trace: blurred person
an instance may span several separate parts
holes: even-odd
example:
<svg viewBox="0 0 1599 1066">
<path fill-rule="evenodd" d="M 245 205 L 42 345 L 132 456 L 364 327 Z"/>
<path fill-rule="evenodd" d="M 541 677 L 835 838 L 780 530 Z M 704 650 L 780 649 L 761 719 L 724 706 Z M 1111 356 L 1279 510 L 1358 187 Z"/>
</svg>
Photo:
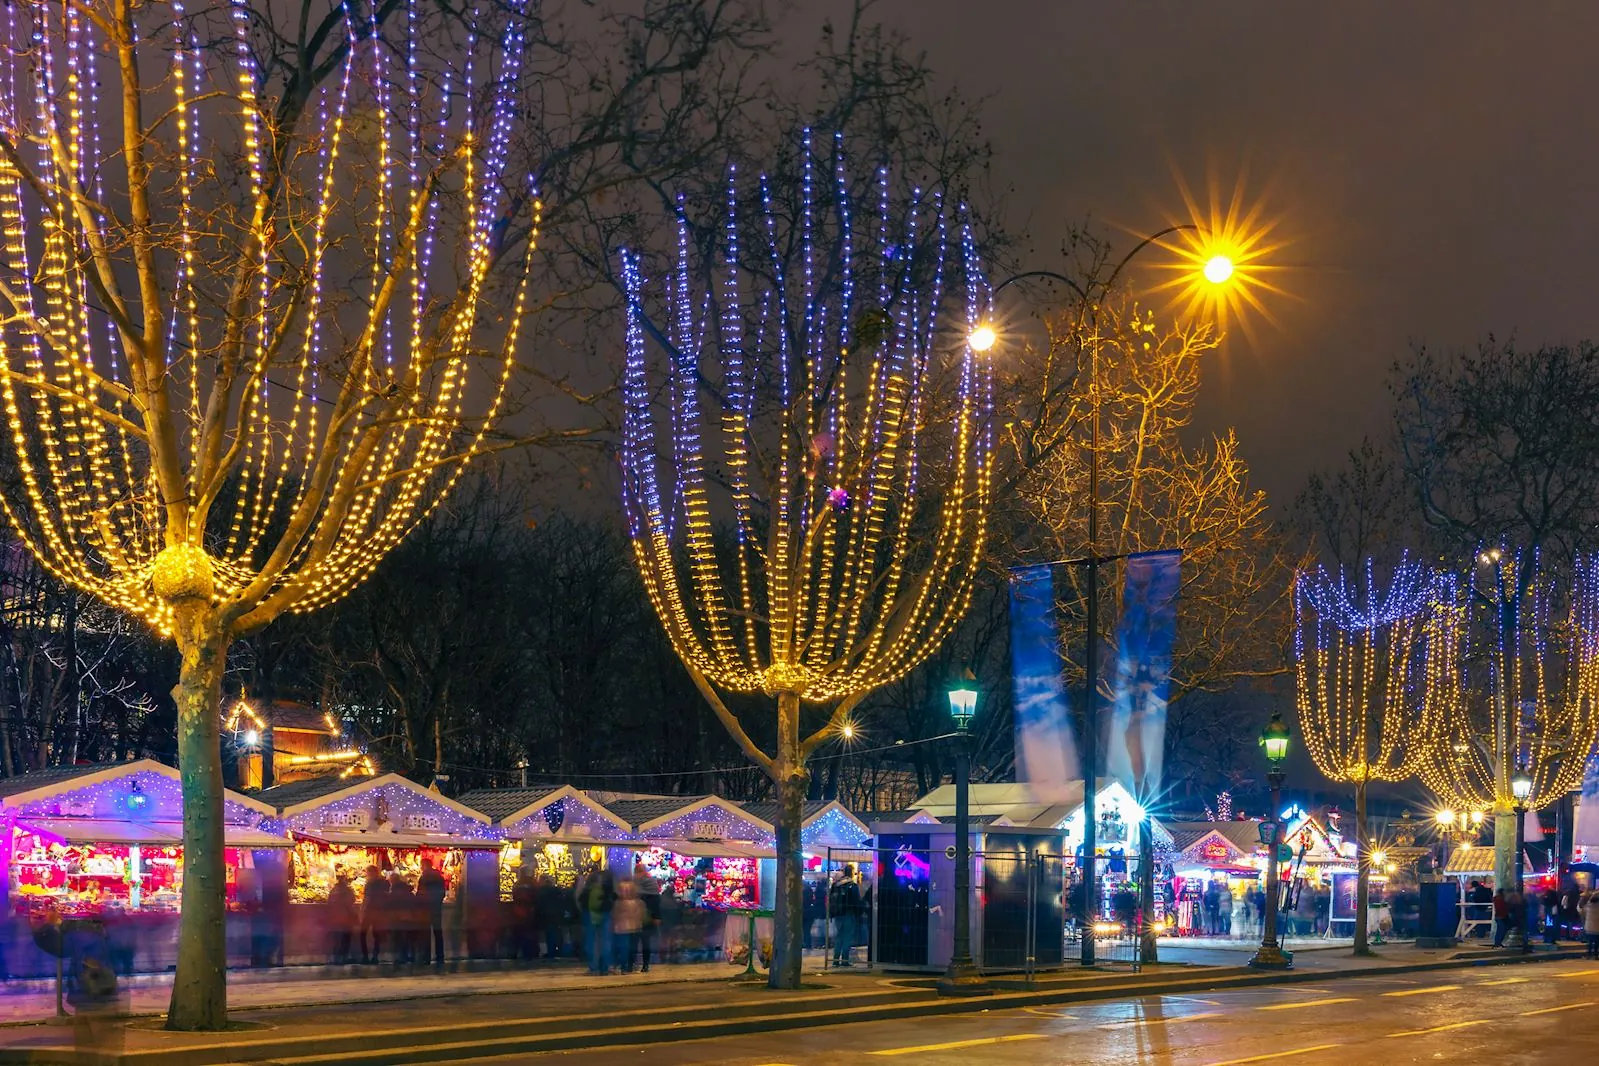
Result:
<svg viewBox="0 0 1599 1066">
<path fill-rule="evenodd" d="M 638 934 L 642 972 L 649 972 L 652 954 L 656 946 L 657 932 L 660 922 L 661 893 L 659 884 L 641 861 L 635 864 L 633 881 L 638 896 L 644 907 L 643 921 Z"/>
<path fill-rule="evenodd" d="M 574 896 L 583 916 L 585 933 L 585 947 L 591 972 L 598 975 L 607 975 L 611 963 L 612 943 L 611 915 L 617 896 L 614 880 L 609 870 L 593 865 Z"/>
<path fill-rule="evenodd" d="M 353 961 L 351 949 L 352 930 L 358 930 L 359 920 L 354 892 L 346 874 L 340 870 L 329 892 L 326 904 L 332 963 L 336 965 L 343 965 Z"/>
<path fill-rule="evenodd" d="M 361 962 L 368 964 L 381 963 L 381 952 L 387 924 L 386 906 L 389 892 L 389 885 L 376 865 L 368 865 L 364 880 L 360 933 Z"/>
<path fill-rule="evenodd" d="M 616 897 L 611 913 L 611 921 L 614 962 L 618 970 L 624 973 L 633 973 L 635 956 L 639 943 L 639 935 L 644 923 L 646 911 L 644 902 L 639 896 L 637 885 L 633 879 L 624 879 L 616 884 Z"/>
<path fill-rule="evenodd" d="M 1589 959 L 1599 958 L 1599 887 L 1581 894 L 1579 908 L 1583 916 L 1583 930 L 1586 942 L 1585 957 Z"/>
<path fill-rule="evenodd" d="M 511 890 L 510 913 L 512 957 L 521 960 L 530 961 L 538 957 L 538 932 L 540 924 L 537 909 L 537 889 L 531 869 L 525 864 L 519 871 Z"/>
<path fill-rule="evenodd" d="M 659 934 L 659 953 L 662 961 L 676 963 L 678 956 L 682 918 L 682 904 L 676 893 L 675 884 L 668 882 L 662 890 L 659 902 L 660 925 Z"/>
<path fill-rule="evenodd" d="M 443 906 L 448 890 L 448 882 L 429 859 L 423 859 L 416 887 L 416 940 L 415 953 L 419 963 L 441 969 L 444 965 Z"/>
<path fill-rule="evenodd" d="M 1492 901 L 1494 925 L 1493 947 L 1498 948 L 1503 945 L 1511 925 L 1509 902 L 1509 894 L 1502 888 L 1498 888 L 1493 892 Z"/>
<path fill-rule="evenodd" d="M 534 887 L 533 911 L 536 928 L 543 931 L 545 957 L 553 959 L 562 954 L 566 930 L 570 922 L 571 908 L 567 905 L 566 895 L 548 873 L 538 877 Z"/>
<path fill-rule="evenodd" d="M 850 967 L 854 948 L 857 916 L 861 908 L 861 898 L 859 888 L 855 881 L 855 866 L 851 863 L 845 865 L 830 889 L 829 908 L 835 922 L 833 964 L 839 967 Z"/>
</svg>

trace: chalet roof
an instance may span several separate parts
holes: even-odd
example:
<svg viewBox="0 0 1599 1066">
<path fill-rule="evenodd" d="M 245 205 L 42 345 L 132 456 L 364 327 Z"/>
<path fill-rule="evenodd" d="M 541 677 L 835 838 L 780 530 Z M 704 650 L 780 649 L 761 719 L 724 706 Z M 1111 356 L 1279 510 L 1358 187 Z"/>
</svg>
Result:
<svg viewBox="0 0 1599 1066">
<path fill-rule="evenodd" d="M 610 800 L 601 805 L 635 829 L 644 824 L 700 804 L 713 796 L 685 796 L 681 797 L 659 797 Z"/>
<path fill-rule="evenodd" d="M 0 779 L 0 798 L 26 793 L 43 787 L 64 783 L 78 777 L 113 769 L 124 764 L 116 763 L 95 763 L 57 766 Z"/>
<path fill-rule="evenodd" d="M 530 788 L 488 788 L 471 790 L 458 797 L 459 802 L 476 810 L 498 822 L 527 808 L 562 790 L 559 785 Z"/>
<path fill-rule="evenodd" d="M 1252 820 L 1238 821 L 1164 823 L 1165 827 L 1172 835 L 1177 850 L 1184 850 L 1213 831 L 1246 854 L 1253 854 L 1260 846 L 1260 823 Z"/>
<path fill-rule="evenodd" d="M 753 819 L 775 826 L 780 815 L 781 804 L 775 802 L 748 802 L 735 804 Z M 815 817 L 821 814 L 831 805 L 830 801 L 805 801 L 802 810 L 802 824 L 807 824 Z"/>
<path fill-rule="evenodd" d="M 302 703 L 286 701 L 272 701 L 256 707 L 258 713 L 273 730 L 313 732 L 328 736 L 338 736 L 340 731 L 336 723 L 330 726 L 328 718 L 323 712 Z"/>
<path fill-rule="evenodd" d="M 339 772 L 330 772 L 319 776 L 306 778 L 255 792 L 251 794 L 255 799 L 268 804 L 280 811 L 292 806 L 318 799 L 346 789 L 367 779 L 342 777 Z"/>
</svg>

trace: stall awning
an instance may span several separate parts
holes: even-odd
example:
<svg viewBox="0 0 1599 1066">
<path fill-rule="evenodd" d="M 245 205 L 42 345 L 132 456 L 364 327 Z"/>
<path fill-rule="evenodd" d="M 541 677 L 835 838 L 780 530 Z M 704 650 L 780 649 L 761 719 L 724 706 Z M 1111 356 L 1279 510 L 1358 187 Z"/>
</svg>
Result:
<svg viewBox="0 0 1599 1066">
<path fill-rule="evenodd" d="M 259 829 L 230 825 L 225 825 L 224 830 L 224 842 L 227 847 L 253 849 L 289 848 L 293 846 L 293 841 L 281 835 L 275 834 Z"/>
<path fill-rule="evenodd" d="M 41 818 L 32 817 L 17 823 L 18 828 L 28 832 L 51 837 L 73 844 L 100 844 L 158 846 L 171 846 L 181 844 L 181 837 L 154 825 L 107 819 L 73 818 Z"/>
<path fill-rule="evenodd" d="M 351 832 L 294 830 L 295 837 L 324 843 L 355 847 L 464 849 L 499 850 L 504 842 L 496 840 L 466 839 L 429 833 L 385 832 Z"/>
<path fill-rule="evenodd" d="M 565 832 L 556 833 L 532 833 L 510 837 L 508 842 L 519 842 L 525 844 L 530 841 L 537 844 L 557 843 L 576 846 L 627 847 L 637 848 L 645 845 L 637 840 L 613 839 Z"/>
<path fill-rule="evenodd" d="M 659 847 L 677 854 L 697 858 L 733 858 L 772 859 L 776 857 L 774 849 L 762 847 L 751 842 L 730 840 L 722 841 L 660 839 L 634 842 L 631 846 L 639 850 L 649 847 Z"/>
</svg>

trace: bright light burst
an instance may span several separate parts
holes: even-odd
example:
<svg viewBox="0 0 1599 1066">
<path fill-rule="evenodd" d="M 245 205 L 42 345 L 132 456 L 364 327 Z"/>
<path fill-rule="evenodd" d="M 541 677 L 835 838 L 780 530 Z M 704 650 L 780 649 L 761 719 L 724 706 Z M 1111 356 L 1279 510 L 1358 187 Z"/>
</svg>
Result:
<svg viewBox="0 0 1599 1066">
<path fill-rule="evenodd" d="M 1186 186 L 1179 184 L 1188 217 L 1173 222 L 1191 225 L 1161 243 L 1175 257 L 1161 268 L 1170 276 L 1154 288 L 1171 294 L 1171 302 L 1182 306 L 1187 315 L 1214 321 L 1219 329 L 1225 329 L 1230 321 L 1237 321 L 1248 333 L 1249 312 L 1254 312 L 1272 322 L 1276 321 L 1262 299 L 1263 294 L 1288 295 L 1271 279 L 1285 268 L 1271 261 L 1286 243 L 1272 236 L 1279 220 L 1266 216 L 1263 201 L 1248 197 L 1242 178 L 1234 187 L 1231 197 L 1224 200 L 1213 184 L 1207 205 L 1202 206 Z"/>
</svg>

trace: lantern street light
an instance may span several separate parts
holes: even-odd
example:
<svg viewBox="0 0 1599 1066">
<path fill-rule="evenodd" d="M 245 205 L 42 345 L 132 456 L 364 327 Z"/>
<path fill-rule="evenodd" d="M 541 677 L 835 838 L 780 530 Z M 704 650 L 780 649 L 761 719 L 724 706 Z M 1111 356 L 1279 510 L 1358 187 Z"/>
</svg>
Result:
<svg viewBox="0 0 1599 1066">
<path fill-rule="evenodd" d="M 988 989 L 971 955 L 970 872 L 969 764 L 971 737 L 969 730 L 975 714 L 977 695 L 975 675 L 967 668 L 962 670 L 948 692 L 950 712 L 955 726 L 956 756 L 955 780 L 956 790 L 956 808 L 954 858 L 954 923 L 952 953 L 945 973 L 938 983 L 938 992 L 943 995 L 974 995 L 987 993 Z"/>
<path fill-rule="evenodd" d="M 1113 289 L 1126 267 L 1144 250 L 1174 233 L 1201 230 L 1196 223 L 1173 225 L 1144 238 L 1123 257 L 1104 280 L 1092 279 L 1085 285 L 1061 273 L 1047 270 L 1026 271 L 1007 278 L 991 289 L 990 304 L 1008 287 L 1023 280 L 1039 278 L 1062 283 L 1077 295 L 1089 312 L 1089 379 L 1092 402 L 1089 449 L 1087 533 L 1087 556 L 1070 562 L 1086 566 L 1084 598 L 1086 626 L 1084 736 L 1090 738 L 1081 755 L 1084 786 L 1083 894 L 1085 910 L 1080 962 L 1087 967 L 1095 963 L 1093 932 L 1098 895 L 1096 822 L 1097 800 L 1098 677 L 1097 672 L 1098 624 L 1098 566 L 1110 559 L 1099 555 L 1099 465 L 1100 407 L 1099 366 L 1102 341 L 1099 328 L 1100 304 Z M 1196 264 L 1195 276 L 1214 289 L 1240 284 L 1232 256 L 1214 253 Z M 969 331 L 966 342 L 974 352 L 987 352 L 997 344 L 998 331 L 989 317 Z M 1153 882 L 1147 870 L 1141 880 L 1141 903 L 1147 915 L 1153 912 Z"/>
<path fill-rule="evenodd" d="M 1514 881 L 1519 911 L 1516 928 L 1521 938 L 1520 950 L 1524 953 L 1531 952 L 1531 941 L 1528 920 L 1530 909 L 1524 895 L 1525 829 L 1525 815 L 1528 809 L 1528 801 L 1532 792 L 1533 782 L 1525 770 L 1518 770 L 1511 780 L 1511 789 L 1514 800 L 1515 822 L 1515 834 Z"/>
<path fill-rule="evenodd" d="M 1277 937 L 1277 922 L 1281 890 L 1278 873 L 1278 850 L 1281 845 L 1280 832 L 1281 792 L 1285 777 L 1283 766 L 1289 747 L 1290 731 L 1279 714 L 1275 712 L 1259 738 L 1259 745 L 1264 749 L 1268 763 L 1267 779 L 1271 789 L 1271 803 L 1270 818 L 1260 826 L 1262 839 L 1267 846 L 1266 891 L 1266 907 L 1263 922 L 1261 945 L 1249 962 L 1251 968 L 1270 969 L 1287 969 L 1292 967 L 1291 955 L 1283 951 Z"/>
</svg>

